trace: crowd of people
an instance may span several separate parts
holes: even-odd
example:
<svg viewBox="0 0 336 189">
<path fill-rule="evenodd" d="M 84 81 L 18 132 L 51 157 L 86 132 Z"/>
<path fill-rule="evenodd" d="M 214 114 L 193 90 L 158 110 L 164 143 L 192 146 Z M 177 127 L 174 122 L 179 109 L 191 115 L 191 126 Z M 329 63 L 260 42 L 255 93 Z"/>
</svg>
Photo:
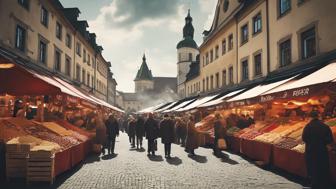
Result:
<svg viewBox="0 0 336 189">
<path fill-rule="evenodd" d="M 195 116 L 189 115 L 181 117 L 175 117 L 172 115 L 165 114 L 161 117 L 150 113 L 145 116 L 141 115 L 124 117 L 118 117 L 112 114 L 105 120 L 102 115 L 98 115 L 96 122 L 97 142 L 103 146 L 102 151 L 104 155 L 107 148 L 109 154 L 114 154 L 115 144 L 115 140 L 118 135 L 120 130 L 128 134 L 130 144 L 130 148 L 143 149 L 143 138 L 147 139 L 147 156 L 155 156 L 155 152 L 157 151 L 158 139 L 161 138 L 161 142 L 164 146 L 165 158 L 171 158 L 171 145 L 174 143 L 181 145 L 190 156 L 195 156 L 195 151 L 200 145 L 199 136 L 203 133 L 195 128 Z M 319 113 L 314 110 L 311 114 L 311 120 L 304 130 L 302 138 L 306 145 L 306 149 L 305 154 L 308 174 L 311 177 L 313 188 L 328 188 L 330 167 L 329 166 L 329 161 L 327 146 L 333 142 L 332 134 L 329 127 L 319 120 Z M 215 114 L 215 121 L 213 122 L 214 134 L 213 152 L 216 157 L 221 153 L 220 140 L 225 139 L 227 126 L 234 122 L 245 126 L 243 128 L 254 123 L 254 120 L 248 116 L 241 117 L 237 115 L 237 120 L 233 121 L 235 118 L 226 119 L 226 123 L 223 122 L 220 114 Z"/>
</svg>

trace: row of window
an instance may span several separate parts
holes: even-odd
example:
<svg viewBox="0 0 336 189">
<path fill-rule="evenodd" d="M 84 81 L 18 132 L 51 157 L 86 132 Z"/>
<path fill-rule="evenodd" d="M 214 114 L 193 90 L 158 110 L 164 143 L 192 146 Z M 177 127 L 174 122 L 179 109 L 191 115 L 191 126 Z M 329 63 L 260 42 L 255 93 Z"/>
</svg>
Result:
<svg viewBox="0 0 336 189">
<path fill-rule="evenodd" d="M 300 51 L 301 59 L 304 59 L 312 57 L 316 55 L 316 49 L 317 51 L 316 44 L 316 31 L 315 26 L 299 34 L 298 39 L 299 37 Z M 292 51 L 292 47 L 291 38 L 285 40 L 279 44 L 279 59 L 280 67 L 288 66 L 292 61 L 292 57 L 291 53 Z"/>
<path fill-rule="evenodd" d="M 40 19 L 41 24 L 45 26 L 46 27 L 48 27 L 49 23 L 49 12 L 42 4 L 41 8 Z M 63 27 L 61 23 L 57 21 L 56 22 L 56 30 L 55 32 L 56 38 L 62 41 L 63 37 Z M 91 58 L 90 54 L 85 52 L 87 51 L 83 47 L 83 62 L 88 64 L 90 67 L 92 61 L 92 66 L 94 66 L 94 59 L 93 57 Z M 23 31 L 21 27 L 20 34 L 20 38 L 23 40 L 17 42 L 21 43 L 16 46 L 22 51 L 26 50 L 25 49 L 25 46 L 24 41 L 26 33 L 24 29 Z M 67 33 L 66 32 L 65 39 L 65 43 L 67 47 L 71 49 L 72 47 L 72 38 L 71 34 Z M 79 41 L 76 44 L 76 55 L 81 56 L 82 51 L 82 47 Z M 29 5 L 29 0 L 18 0 L 19 4 L 27 9 L 28 9 Z"/>
</svg>

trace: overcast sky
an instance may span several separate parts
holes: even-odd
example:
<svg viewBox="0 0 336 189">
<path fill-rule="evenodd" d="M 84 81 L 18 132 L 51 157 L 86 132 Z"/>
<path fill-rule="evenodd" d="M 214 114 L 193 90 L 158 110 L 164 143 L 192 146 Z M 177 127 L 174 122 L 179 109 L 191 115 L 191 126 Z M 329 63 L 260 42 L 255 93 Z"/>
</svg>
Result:
<svg viewBox="0 0 336 189">
<path fill-rule="evenodd" d="M 187 13 L 188 8 L 190 8 L 195 30 L 195 40 L 199 45 L 202 41 L 202 33 L 205 29 L 209 29 L 211 25 L 217 0 L 61 0 L 64 7 L 78 7 L 81 12 L 80 19 L 88 20 L 89 24 L 89 31 L 97 34 L 97 42 L 102 45 L 104 49 L 103 54 L 106 59 L 112 63 L 112 71 L 118 84 L 117 89 L 126 92 L 134 92 L 134 80 L 136 73 L 142 62 L 142 56 L 145 51 L 148 65 L 154 76 L 169 76 L 176 77 L 177 72 L 177 68 L 176 64 L 177 60 L 176 45 L 182 38 L 182 31 Z"/>
</svg>

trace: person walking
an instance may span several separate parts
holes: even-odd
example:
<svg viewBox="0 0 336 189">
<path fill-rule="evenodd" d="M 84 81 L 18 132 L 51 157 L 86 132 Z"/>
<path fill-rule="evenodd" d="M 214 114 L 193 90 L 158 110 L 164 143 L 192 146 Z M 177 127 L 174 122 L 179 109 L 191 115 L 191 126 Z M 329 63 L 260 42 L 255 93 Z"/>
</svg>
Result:
<svg viewBox="0 0 336 189">
<path fill-rule="evenodd" d="M 175 138 L 175 136 L 174 121 L 166 114 L 165 114 L 163 119 L 160 123 L 160 131 L 162 143 L 164 144 L 165 153 L 165 157 L 167 158 L 171 158 L 171 143 L 173 143 Z"/>
<path fill-rule="evenodd" d="M 149 156 L 151 152 L 154 157 L 155 153 L 155 146 L 156 140 L 159 136 L 159 131 L 158 122 L 153 118 L 153 114 L 149 112 L 147 120 L 145 122 L 145 130 L 146 138 L 148 141 L 148 147 L 147 151 L 148 153 L 147 155 Z"/>
<path fill-rule="evenodd" d="M 131 115 L 129 119 L 128 125 L 128 129 L 127 129 L 128 131 L 129 141 L 131 145 L 132 148 L 135 148 L 135 132 L 136 122 L 135 118 Z"/>
<path fill-rule="evenodd" d="M 219 148 L 218 143 L 219 139 L 224 139 L 224 136 L 226 131 L 224 130 L 224 126 L 221 122 L 221 117 L 219 113 L 217 113 L 215 114 L 214 131 L 214 140 L 213 151 L 215 156 L 217 156 L 219 155 L 221 150 Z"/>
<path fill-rule="evenodd" d="M 195 123 L 194 118 L 193 116 L 190 116 L 187 125 L 187 133 L 186 142 L 185 151 L 192 155 L 195 155 L 194 150 L 198 148 L 199 146 L 198 136 L 198 132 L 195 127 Z"/>
<path fill-rule="evenodd" d="M 145 122 L 143 118 L 141 117 L 143 116 L 139 116 L 136 123 L 136 129 L 135 127 L 136 135 L 136 145 L 138 150 L 140 145 L 140 148 L 144 148 L 142 146 L 143 138 L 145 133 L 145 129 L 144 124 Z"/>
<path fill-rule="evenodd" d="M 305 143 L 305 156 L 308 174 L 311 178 L 312 186 L 313 189 L 326 189 L 330 188 L 330 169 L 328 153 L 327 145 L 333 143 L 333 138 L 331 130 L 326 124 L 319 120 L 319 113 L 316 111 L 312 111 L 311 114 L 312 119 L 305 127 L 303 131 L 302 139 Z"/>
<path fill-rule="evenodd" d="M 96 116 L 96 140 L 97 144 L 103 145 L 102 146 L 101 150 L 103 155 L 105 155 L 105 151 L 107 140 L 107 136 L 106 127 L 104 122 L 102 113 L 99 112 Z"/>
<path fill-rule="evenodd" d="M 114 156 L 115 143 L 116 137 L 119 136 L 119 124 L 117 119 L 112 115 L 111 114 L 105 124 L 106 125 L 107 133 L 107 144 L 108 154 L 113 154 Z"/>
</svg>

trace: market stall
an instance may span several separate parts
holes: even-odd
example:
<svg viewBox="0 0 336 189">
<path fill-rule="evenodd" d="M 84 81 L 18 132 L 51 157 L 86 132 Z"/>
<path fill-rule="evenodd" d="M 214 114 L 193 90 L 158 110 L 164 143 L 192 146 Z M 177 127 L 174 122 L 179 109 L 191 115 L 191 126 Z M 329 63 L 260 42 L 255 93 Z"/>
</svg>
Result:
<svg viewBox="0 0 336 189">
<path fill-rule="evenodd" d="M 1 82 L 0 87 L 0 139 L 6 143 L 6 173 L 7 179 L 19 177 L 27 178 L 27 182 L 34 181 L 49 181 L 52 183 L 56 176 L 70 169 L 79 163 L 91 152 L 95 137 L 95 121 L 96 111 L 100 111 L 103 116 L 109 113 L 121 114 L 123 111 L 91 95 L 87 92 L 47 72 L 34 67 L 26 67 L 18 64 L 10 58 L 6 57 L 2 57 L 0 63 L 0 79 L 7 82 Z M 45 167 L 38 167 L 40 161 L 49 165 Z M 42 172 L 33 172 L 38 169 L 44 170 Z M 18 77 L 11 77 L 14 75 Z"/>
</svg>

